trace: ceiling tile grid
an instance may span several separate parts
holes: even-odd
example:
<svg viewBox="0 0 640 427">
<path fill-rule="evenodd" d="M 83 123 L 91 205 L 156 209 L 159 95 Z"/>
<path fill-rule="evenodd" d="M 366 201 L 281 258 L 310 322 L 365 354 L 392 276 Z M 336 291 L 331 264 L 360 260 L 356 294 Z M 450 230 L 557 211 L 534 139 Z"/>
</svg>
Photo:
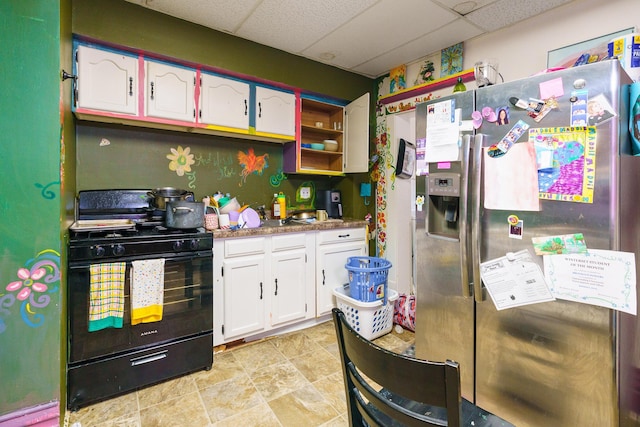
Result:
<svg viewBox="0 0 640 427">
<path fill-rule="evenodd" d="M 575 0 L 336 0 L 125 0 L 146 8 L 294 54 L 373 78 L 386 74 L 396 66 L 414 61 L 460 42 L 509 26 Z"/>
</svg>

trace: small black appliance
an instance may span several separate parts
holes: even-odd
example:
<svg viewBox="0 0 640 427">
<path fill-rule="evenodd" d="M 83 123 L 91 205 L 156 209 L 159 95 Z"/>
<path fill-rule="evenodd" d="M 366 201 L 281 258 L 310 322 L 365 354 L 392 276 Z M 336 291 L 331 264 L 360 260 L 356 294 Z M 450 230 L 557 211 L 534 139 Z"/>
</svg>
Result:
<svg viewBox="0 0 640 427">
<path fill-rule="evenodd" d="M 318 195 L 316 201 L 316 209 L 321 210 L 326 210 L 329 218 L 340 219 L 343 215 L 341 199 L 341 193 L 339 190 L 335 190 L 322 190 L 318 191 Z"/>
</svg>

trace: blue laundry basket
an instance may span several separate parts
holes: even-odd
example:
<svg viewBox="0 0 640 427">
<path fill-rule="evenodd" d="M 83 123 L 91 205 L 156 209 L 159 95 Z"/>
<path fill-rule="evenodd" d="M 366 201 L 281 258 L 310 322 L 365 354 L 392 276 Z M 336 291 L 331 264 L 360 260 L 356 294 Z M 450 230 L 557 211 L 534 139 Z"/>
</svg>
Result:
<svg viewBox="0 0 640 427">
<path fill-rule="evenodd" d="M 364 256 L 349 257 L 345 266 L 348 271 L 349 277 L 349 291 L 351 298 L 365 302 L 371 302 L 379 300 L 383 300 L 385 306 L 387 302 L 387 284 L 388 272 L 391 266 L 391 262 L 381 258 Z"/>
</svg>

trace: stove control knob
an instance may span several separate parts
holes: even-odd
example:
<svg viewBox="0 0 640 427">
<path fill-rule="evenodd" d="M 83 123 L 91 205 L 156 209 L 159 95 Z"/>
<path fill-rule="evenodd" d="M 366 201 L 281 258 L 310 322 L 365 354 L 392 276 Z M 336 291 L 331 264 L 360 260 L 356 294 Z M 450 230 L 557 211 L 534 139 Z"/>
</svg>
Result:
<svg viewBox="0 0 640 427">
<path fill-rule="evenodd" d="M 105 251 L 104 247 L 100 246 L 92 246 L 91 249 L 92 255 L 95 257 L 101 257 L 105 255 Z"/>
<path fill-rule="evenodd" d="M 193 250 L 197 250 L 199 247 L 199 240 L 197 239 L 192 239 L 190 242 L 190 249 Z"/>
<path fill-rule="evenodd" d="M 121 256 L 124 255 L 125 251 L 125 247 L 122 245 L 120 244 L 112 246 L 112 250 L 113 254 L 117 256 Z"/>
<path fill-rule="evenodd" d="M 176 240 L 173 244 L 173 248 L 175 251 L 179 251 L 183 249 L 183 244 L 185 243 L 181 240 Z"/>
</svg>

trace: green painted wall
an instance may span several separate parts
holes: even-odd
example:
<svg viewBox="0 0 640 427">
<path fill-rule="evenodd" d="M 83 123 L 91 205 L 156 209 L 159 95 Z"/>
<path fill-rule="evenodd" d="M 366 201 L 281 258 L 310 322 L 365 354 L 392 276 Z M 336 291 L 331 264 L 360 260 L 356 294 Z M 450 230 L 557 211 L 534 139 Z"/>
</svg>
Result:
<svg viewBox="0 0 640 427">
<path fill-rule="evenodd" d="M 343 179 L 300 175 L 286 175 L 282 173 L 282 146 L 274 143 L 242 140 L 185 133 L 92 123 L 82 123 L 77 126 L 77 148 L 78 190 L 118 188 L 141 188 L 174 187 L 192 191 L 198 199 L 218 191 L 231 194 L 242 204 L 248 204 L 254 207 L 263 204 L 268 206 L 274 192 L 282 191 L 290 198 L 295 198 L 295 189 L 303 182 L 311 181 L 317 189 L 328 189 Z M 178 149 L 187 150 L 194 163 L 181 175 L 169 169 L 171 152 Z M 260 168 L 242 168 L 239 163 L 239 157 L 252 157 L 265 160 L 265 166 Z"/>
<path fill-rule="evenodd" d="M 0 96 L 4 105 L 0 119 L 0 133 L 3 143 L 3 165 L 0 169 L 0 346 L 0 415 L 60 400 L 61 362 L 61 346 L 63 275 L 61 256 L 61 219 L 65 204 L 61 191 L 60 157 L 61 153 L 60 76 L 61 29 L 60 22 L 61 0 L 5 0 L 0 3 L 0 76 Z"/>
</svg>

